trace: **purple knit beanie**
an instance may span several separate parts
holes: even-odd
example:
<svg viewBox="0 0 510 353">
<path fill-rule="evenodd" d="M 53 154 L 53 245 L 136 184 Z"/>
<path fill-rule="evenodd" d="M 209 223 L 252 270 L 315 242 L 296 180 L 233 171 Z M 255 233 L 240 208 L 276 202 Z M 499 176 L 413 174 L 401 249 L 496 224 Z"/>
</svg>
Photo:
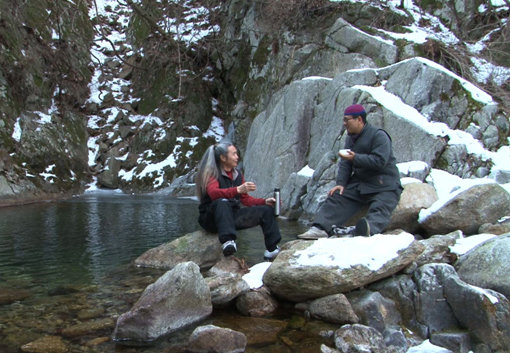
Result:
<svg viewBox="0 0 510 353">
<path fill-rule="evenodd" d="M 344 116 L 358 116 L 364 113 L 366 113 L 364 108 L 362 105 L 358 104 L 354 104 L 347 107 L 344 112 Z"/>
</svg>

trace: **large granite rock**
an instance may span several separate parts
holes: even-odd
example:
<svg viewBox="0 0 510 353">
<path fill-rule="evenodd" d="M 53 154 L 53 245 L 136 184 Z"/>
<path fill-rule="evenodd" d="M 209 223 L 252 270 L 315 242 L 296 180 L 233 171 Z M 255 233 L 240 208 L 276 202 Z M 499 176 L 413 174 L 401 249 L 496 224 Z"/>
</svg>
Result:
<svg viewBox="0 0 510 353">
<path fill-rule="evenodd" d="M 346 295 L 353 309 L 359 318 L 359 323 L 369 326 L 377 330 L 383 334 L 393 327 L 397 327 L 401 324 L 402 320 L 401 316 L 397 309 L 394 301 L 383 296 L 379 293 L 363 289 L 359 291 L 354 291 Z"/>
<path fill-rule="evenodd" d="M 263 281 L 276 296 L 292 301 L 301 301 L 349 291 L 394 274 L 408 265 L 423 251 L 423 246 L 410 234 L 403 232 L 395 235 L 387 235 L 379 234 L 372 237 L 339 238 L 335 239 L 320 239 L 316 241 L 298 241 L 289 249 L 281 251 L 279 255 L 264 274 Z M 387 251 L 380 251 L 383 247 Z"/>
<path fill-rule="evenodd" d="M 258 195 L 268 197 L 275 187 L 283 188 L 289 177 L 292 173 L 298 171 L 307 164 L 306 160 L 308 149 L 308 141 L 306 137 L 310 135 L 311 123 L 318 93 L 328 84 L 329 80 L 323 79 L 303 80 L 294 82 L 282 90 L 279 94 L 274 97 L 270 108 L 258 115 L 253 122 L 251 129 L 254 133 L 249 135 L 245 160 L 245 175 L 247 179 L 256 182 Z M 288 199 L 282 197 L 282 201 Z"/>
<path fill-rule="evenodd" d="M 493 223 L 502 217 L 510 214 L 510 194 L 498 184 L 494 183 L 486 183 L 472 186 L 455 194 L 444 203 L 441 199 L 430 208 L 421 211 L 419 221 L 428 234 L 445 234 L 459 229 L 468 235 L 476 233 L 482 224 L 487 223 Z"/>
<path fill-rule="evenodd" d="M 147 287 L 139 299 L 130 310 L 119 317 L 112 338 L 117 342 L 123 344 L 145 344 L 150 343 L 162 336 L 166 335 L 205 318 L 212 313 L 212 307 L 210 290 L 201 274 L 198 266 L 191 262 L 179 264 L 162 276 L 155 282 Z"/>
<path fill-rule="evenodd" d="M 473 285 L 484 288 L 489 288 L 499 292 L 510 298 L 510 264 L 510 233 L 496 237 L 485 242 L 460 257 L 458 261 L 455 265 L 458 274 L 461 279 L 466 282 Z"/>
<path fill-rule="evenodd" d="M 218 240 L 217 236 L 202 230 L 200 230 L 187 234 L 172 241 L 148 250 L 143 254 L 138 257 L 135 261 L 135 266 L 165 269 L 171 269 L 181 262 L 191 261 L 197 264 L 202 269 L 208 269 L 218 262 L 222 257 L 221 245 Z"/>
<path fill-rule="evenodd" d="M 427 336 L 433 333 L 443 331 L 452 330 L 457 328 L 459 324 L 449 304 L 445 299 L 444 288 L 443 289 L 445 278 L 452 276 L 456 276 L 455 270 L 452 266 L 443 264 L 429 264 L 421 267 L 414 272 L 413 277 L 417 287 L 417 291 L 415 299 L 415 309 L 418 322 L 426 326 L 428 330 Z"/>
<path fill-rule="evenodd" d="M 344 108 L 353 103 L 362 103 L 367 110 L 369 124 L 384 128 L 392 138 L 394 152 L 398 162 L 421 161 L 428 165 L 445 165 L 450 173 L 465 177 L 489 174 L 487 163 L 482 156 L 471 153 L 464 144 L 448 144 L 449 129 L 469 128 L 468 119 L 480 127 L 482 136 L 487 135 L 485 145 L 491 148 L 490 129 L 498 115 L 498 105 L 482 100 L 483 92 L 472 89 L 467 82 L 431 61 L 420 58 L 412 58 L 381 69 L 368 68 L 340 73 L 332 79 L 310 79 L 291 82 L 271 98 L 265 109 L 257 115 L 250 128 L 246 153 L 244 161 L 246 178 L 256 181 L 258 188 L 254 196 L 268 196 L 274 187 L 282 188 L 283 213 L 287 212 L 292 218 L 315 213 L 322 196 L 334 182 L 337 162 L 336 152 L 343 146 L 346 136 L 341 119 Z M 295 174 L 307 166 L 313 171 L 313 177 L 307 181 Z M 397 110 L 390 103 L 400 98 L 401 109 Z M 442 99 L 445 95 L 455 97 L 451 100 Z M 470 99 L 477 101 L 478 105 L 470 104 Z"/>
<path fill-rule="evenodd" d="M 326 35 L 326 44 L 340 51 L 344 51 L 346 49 L 351 52 L 357 52 L 372 58 L 380 62 L 387 64 L 392 64 L 396 62 L 398 54 L 398 50 L 396 46 L 389 42 L 381 40 L 352 26 L 348 22 L 341 18 L 339 18 Z"/>
<path fill-rule="evenodd" d="M 444 280 L 444 290 L 445 296 L 456 317 L 463 327 L 466 327 L 477 339 L 486 344 L 494 351 L 501 352 L 506 352 L 510 351 L 510 304 L 508 299 L 500 293 L 489 289 L 485 289 L 468 284 L 464 282 L 457 276 L 450 276 Z"/>
</svg>

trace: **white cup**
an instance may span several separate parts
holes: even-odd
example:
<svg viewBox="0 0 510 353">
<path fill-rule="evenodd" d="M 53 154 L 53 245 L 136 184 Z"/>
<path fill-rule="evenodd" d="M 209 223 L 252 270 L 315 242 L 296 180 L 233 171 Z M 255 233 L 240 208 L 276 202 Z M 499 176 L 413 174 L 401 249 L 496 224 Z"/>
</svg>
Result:
<svg viewBox="0 0 510 353">
<path fill-rule="evenodd" d="M 339 152 L 340 156 L 345 157 L 347 157 L 351 151 L 350 149 L 341 149 Z"/>
</svg>

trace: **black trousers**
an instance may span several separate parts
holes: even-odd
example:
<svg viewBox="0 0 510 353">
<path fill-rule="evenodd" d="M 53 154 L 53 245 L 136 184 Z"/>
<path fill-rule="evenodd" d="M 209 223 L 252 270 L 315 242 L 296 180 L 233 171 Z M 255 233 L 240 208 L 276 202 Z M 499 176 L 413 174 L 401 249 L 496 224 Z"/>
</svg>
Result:
<svg viewBox="0 0 510 353">
<path fill-rule="evenodd" d="M 217 199 L 211 203 L 205 212 L 200 213 L 199 218 L 199 224 L 206 230 L 213 233 L 218 233 L 220 243 L 236 239 L 236 230 L 250 228 L 259 225 L 261 226 L 264 237 L 265 246 L 267 250 L 271 251 L 275 250 L 277 245 L 281 240 L 280 232 L 277 221 L 274 215 L 273 206 L 265 205 L 246 207 L 240 207 L 226 199 Z"/>
<path fill-rule="evenodd" d="M 365 217 L 370 225 L 370 233 L 373 234 L 381 233 L 390 222 L 391 214 L 398 204 L 402 190 L 401 188 L 391 191 L 384 191 L 376 193 L 361 194 L 356 187 L 346 187 L 342 195 L 336 193 L 326 199 L 315 216 L 313 224 L 319 226 L 331 235 L 332 225 L 342 226 L 360 210 L 368 206 L 368 210 Z"/>
</svg>

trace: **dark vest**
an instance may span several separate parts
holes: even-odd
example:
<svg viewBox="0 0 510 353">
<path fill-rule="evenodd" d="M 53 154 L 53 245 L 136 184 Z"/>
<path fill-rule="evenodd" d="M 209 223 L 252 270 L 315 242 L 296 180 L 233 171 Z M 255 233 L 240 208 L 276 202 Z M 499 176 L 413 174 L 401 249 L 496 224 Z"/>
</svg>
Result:
<svg viewBox="0 0 510 353">
<path fill-rule="evenodd" d="M 242 183 L 242 175 L 237 169 L 233 169 L 233 179 L 229 178 L 224 171 L 221 171 L 220 175 L 218 179 L 220 189 L 225 189 L 227 188 L 240 186 Z M 209 195 L 205 194 L 200 203 L 199 208 L 200 213 L 206 212 L 208 207 L 212 201 Z M 240 195 L 236 195 L 235 197 L 228 200 L 236 207 L 240 207 Z"/>
<path fill-rule="evenodd" d="M 394 190 L 401 188 L 399 172 L 396 166 L 396 158 L 394 157 L 391 145 L 391 138 L 385 130 L 374 127 L 370 125 L 366 125 L 362 133 L 355 141 L 349 136 L 346 142 L 346 148 L 349 148 L 356 153 L 363 154 L 370 154 L 374 149 L 374 143 L 376 134 L 380 131 L 388 135 L 390 155 L 386 163 L 383 167 L 376 170 L 361 166 L 355 167 L 351 163 L 352 169 L 348 184 L 357 183 L 361 193 L 369 193 Z"/>
</svg>

